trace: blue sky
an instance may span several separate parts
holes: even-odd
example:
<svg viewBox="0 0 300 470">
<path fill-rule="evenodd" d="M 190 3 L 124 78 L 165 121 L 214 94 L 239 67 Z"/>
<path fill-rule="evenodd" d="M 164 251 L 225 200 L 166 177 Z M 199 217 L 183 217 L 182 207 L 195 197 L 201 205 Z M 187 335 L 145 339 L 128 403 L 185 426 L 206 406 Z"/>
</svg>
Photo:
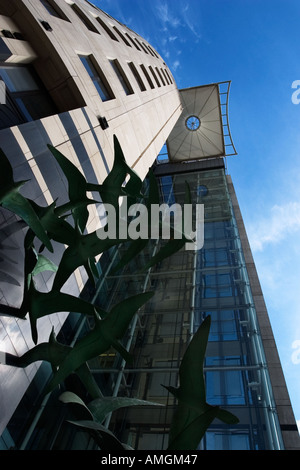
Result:
<svg viewBox="0 0 300 470">
<path fill-rule="evenodd" d="M 227 158 L 228 171 L 233 179 L 263 290 L 296 418 L 300 421 L 300 246 L 300 104 L 292 103 L 293 82 L 300 79 L 300 62 L 299 58 L 300 40 L 300 0 L 92 0 L 96 5 L 134 30 L 150 42 L 163 57 L 171 70 L 179 89 L 221 81 L 232 80 L 229 107 L 229 120 L 232 135 L 238 154 Z"/>
</svg>

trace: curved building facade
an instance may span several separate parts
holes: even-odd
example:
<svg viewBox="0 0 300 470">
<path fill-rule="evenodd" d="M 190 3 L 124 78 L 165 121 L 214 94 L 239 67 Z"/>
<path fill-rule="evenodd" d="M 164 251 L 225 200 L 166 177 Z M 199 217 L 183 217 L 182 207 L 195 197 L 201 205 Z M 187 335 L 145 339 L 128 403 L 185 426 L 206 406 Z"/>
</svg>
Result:
<svg viewBox="0 0 300 470">
<path fill-rule="evenodd" d="M 177 88 L 171 73 L 164 61 L 147 41 L 87 1 L 18 0 L 0 3 L 0 78 L 5 92 L 0 107 L 0 145 L 13 167 L 16 180 L 31 180 L 23 186 L 24 195 L 41 205 L 50 204 L 58 198 L 64 203 L 67 196 L 66 182 L 46 145 L 51 144 L 73 162 L 91 183 L 101 183 L 110 171 L 113 161 L 113 134 L 117 135 L 128 163 L 143 180 L 180 115 L 182 107 Z M 22 249 L 22 234 L 13 234 L 2 251 L 0 271 L 8 276 L 0 281 L 1 304 L 19 306 L 22 299 L 23 268 Z M 36 372 L 37 365 L 22 370 L 0 365 L 1 380 L 0 391 L 0 435 L 5 428 Z M 21 355 L 33 345 L 26 322 L 1 315 L 1 350 Z M 59 332 L 68 314 L 58 316 L 54 315 L 40 324 L 41 340 L 48 337 L 52 326 Z M 78 270 L 65 287 L 66 291 L 77 295 L 82 291 L 87 279 L 83 270 Z M 96 230 L 99 220 L 97 209 L 89 205 L 88 231 Z M 1 228 L 4 239 L 7 227 L 15 218 L 8 210 L 1 209 Z M 51 284 L 53 275 L 41 279 L 39 288 L 46 292 Z"/>
</svg>

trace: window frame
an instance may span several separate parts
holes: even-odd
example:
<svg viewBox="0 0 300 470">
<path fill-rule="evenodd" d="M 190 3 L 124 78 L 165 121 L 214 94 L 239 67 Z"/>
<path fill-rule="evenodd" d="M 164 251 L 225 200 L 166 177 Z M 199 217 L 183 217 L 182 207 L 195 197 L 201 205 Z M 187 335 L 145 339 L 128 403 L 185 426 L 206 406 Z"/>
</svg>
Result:
<svg viewBox="0 0 300 470">
<path fill-rule="evenodd" d="M 119 40 L 115 35 L 111 29 L 100 16 L 98 16 L 95 18 L 96 20 L 108 35 L 112 40 L 119 42 Z"/>
<path fill-rule="evenodd" d="M 152 80 L 151 79 L 150 75 L 149 75 L 147 70 L 144 64 L 140 64 L 140 67 L 144 74 L 144 75 L 146 78 L 149 84 L 151 89 L 154 89 L 155 87 Z"/>
<path fill-rule="evenodd" d="M 117 59 L 109 59 L 109 61 L 119 80 L 122 86 L 124 91 L 127 96 L 134 94 L 134 91 L 121 65 Z"/>
<path fill-rule="evenodd" d="M 79 54 L 79 58 L 86 72 L 89 76 L 102 102 L 106 102 L 115 99 L 115 96 L 102 70 L 92 54 L 87 55 Z M 91 74 L 88 69 L 82 60 L 86 60 L 88 65 L 91 72 Z"/>
<path fill-rule="evenodd" d="M 137 69 L 137 68 L 133 62 L 128 62 L 128 65 L 139 87 L 142 92 L 146 91 L 146 88 L 142 79 Z"/>
<path fill-rule="evenodd" d="M 42 5 L 51 16 L 66 21 L 70 22 L 70 20 L 57 4 L 54 0 L 40 0 L 41 5 Z"/>
<path fill-rule="evenodd" d="M 81 21 L 86 27 L 89 31 L 99 34 L 101 34 L 100 32 L 93 23 L 83 10 L 76 4 L 72 4 L 71 7 L 72 10 Z"/>
</svg>

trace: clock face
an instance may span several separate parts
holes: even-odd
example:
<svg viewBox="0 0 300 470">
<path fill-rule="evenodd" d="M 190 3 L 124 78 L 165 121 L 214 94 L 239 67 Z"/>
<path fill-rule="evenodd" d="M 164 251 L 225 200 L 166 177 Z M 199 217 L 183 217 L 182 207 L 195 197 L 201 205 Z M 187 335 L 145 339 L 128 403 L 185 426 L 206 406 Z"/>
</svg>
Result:
<svg viewBox="0 0 300 470">
<path fill-rule="evenodd" d="M 193 114 L 186 119 L 186 125 L 187 129 L 191 131 L 195 131 L 195 130 L 199 129 L 201 123 L 199 118 Z"/>
</svg>

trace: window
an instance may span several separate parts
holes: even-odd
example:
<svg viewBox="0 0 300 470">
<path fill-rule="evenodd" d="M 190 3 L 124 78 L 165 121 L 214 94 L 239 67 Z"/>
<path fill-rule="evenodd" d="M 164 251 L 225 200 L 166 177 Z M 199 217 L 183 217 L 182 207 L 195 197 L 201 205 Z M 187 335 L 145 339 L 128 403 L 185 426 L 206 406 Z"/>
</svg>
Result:
<svg viewBox="0 0 300 470">
<path fill-rule="evenodd" d="M 240 357 L 235 357 L 215 358 L 211 357 L 206 359 L 206 365 L 219 367 L 225 366 L 227 370 L 206 371 L 207 401 L 212 405 L 244 405 L 246 400 L 243 383 L 242 370 L 234 370 L 236 366 L 240 366 Z M 228 370 L 228 368 L 232 368 L 232 370 Z"/>
<path fill-rule="evenodd" d="M 238 339 L 237 328 L 235 317 L 235 310 L 219 310 L 215 311 L 207 312 L 207 315 L 211 315 L 211 321 L 212 321 L 210 330 L 209 341 L 233 341 Z"/>
<path fill-rule="evenodd" d="M 140 51 L 141 50 L 138 45 L 131 36 L 127 33 L 125 33 L 126 36 L 131 42 L 135 47 L 136 49 Z"/>
<path fill-rule="evenodd" d="M 135 39 L 136 41 L 141 48 L 142 49 L 148 54 L 148 52 L 144 45 L 136 38 Z"/>
<path fill-rule="evenodd" d="M 232 278 L 230 274 L 223 273 L 225 274 L 208 274 L 202 276 L 202 282 L 203 298 L 212 298 L 229 297 L 237 295 L 236 289 Z"/>
<path fill-rule="evenodd" d="M 47 91 L 40 82 L 33 70 L 27 66 L 2 66 L 0 69 L 0 78 L 5 83 L 6 89 L 6 104 L 0 105 L 0 128 L 5 128 L 51 115 L 56 114 L 57 110 L 52 100 Z"/>
<path fill-rule="evenodd" d="M 47 10 L 50 15 L 51 13 L 51 15 L 64 20 L 69 21 L 69 20 L 59 7 L 57 6 L 53 0 L 40 0 L 40 1 Z"/>
<path fill-rule="evenodd" d="M 168 85 L 169 84 L 170 84 L 168 77 L 164 70 L 165 69 L 161 69 L 161 71 Z"/>
<path fill-rule="evenodd" d="M 147 45 L 143 43 L 144 45 L 153 57 L 154 57 L 154 53 L 153 53 L 151 48 Z"/>
<path fill-rule="evenodd" d="M 208 193 L 208 189 L 206 185 L 198 185 L 197 188 L 197 196 L 199 196 L 201 198 L 206 197 Z"/>
<path fill-rule="evenodd" d="M 144 84 L 135 66 L 135 65 L 131 62 L 128 64 L 139 86 L 141 91 L 145 91 L 146 89 Z"/>
<path fill-rule="evenodd" d="M 173 83 L 172 79 L 168 71 L 168 70 L 165 69 L 165 72 L 168 77 L 171 84 Z"/>
<path fill-rule="evenodd" d="M 148 55 L 149 53 L 145 44 L 143 42 L 142 45 L 143 49 Z"/>
<path fill-rule="evenodd" d="M 95 18 L 110 37 L 112 39 L 116 41 L 118 41 L 117 37 L 114 34 L 105 22 L 99 17 Z"/>
<path fill-rule="evenodd" d="M 149 50 L 150 48 L 151 50 L 156 57 L 159 58 L 159 57 L 155 50 L 150 46 L 148 46 Z"/>
<path fill-rule="evenodd" d="M 73 10 L 83 23 L 84 23 L 88 30 L 100 34 L 92 22 L 77 5 L 73 4 L 72 7 Z"/>
<path fill-rule="evenodd" d="M 202 258 L 203 262 L 202 265 L 206 267 L 219 266 L 226 266 L 230 265 L 229 253 L 227 249 L 224 247 L 219 247 L 221 248 L 208 249 L 204 249 L 203 251 Z"/>
<path fill-rule="evenodd" d="M 155 73 L 153 68 L 151 67 L 153 66 L 149 66 L 150 71 L 152 74 L 156 82 L 158 87 L 161 87 L 161 85 Z"/>
<path fill-rule="evenodd" d="M 153 82 L 152 81 L 144 65 L 142 63 L 140 66 L 149 84 L 152 89 L 154 88 Z"/>
<path fill-rule="evenodd" d="M 100 68 L 94 66 L 93 60 L 92 56 L 79 56 L 81 61 L 93 82 L 96 89 L 102 101 L 107 101 L 115 98 L 110 87 L 109 86 Z"/>
<path fill-rule="evenodd" d="M 119 29 L 114 26 L 113 28 L 121 38 L 123 41 L 127 46 L 132 47 L 130 43 L 129 43 L 125 37 L 121 32 Z"/>
<path fill-rule="evenodd" d="M 233 431 L 235 430 L 215 430 L 207 431 L 205 437 L 205 450 L 250 450 L 250 439 L 248 430 L 239 430 Z"/>
<path fill-rule="evenodd" d="M 163 84 L 164 86 L 165 84 L 165 83 L 162 77 L 158 68 L 156 66 L 155 69 Z"/>
<path fill-rule="evenodd" d="M 133 94 L 134 92 L 122 68 L 120 64 L 117 60 L 110 60 L 110 62 L 113 68 L 121 83 L 126 94 L 127 95 Z"/>
</svg>

